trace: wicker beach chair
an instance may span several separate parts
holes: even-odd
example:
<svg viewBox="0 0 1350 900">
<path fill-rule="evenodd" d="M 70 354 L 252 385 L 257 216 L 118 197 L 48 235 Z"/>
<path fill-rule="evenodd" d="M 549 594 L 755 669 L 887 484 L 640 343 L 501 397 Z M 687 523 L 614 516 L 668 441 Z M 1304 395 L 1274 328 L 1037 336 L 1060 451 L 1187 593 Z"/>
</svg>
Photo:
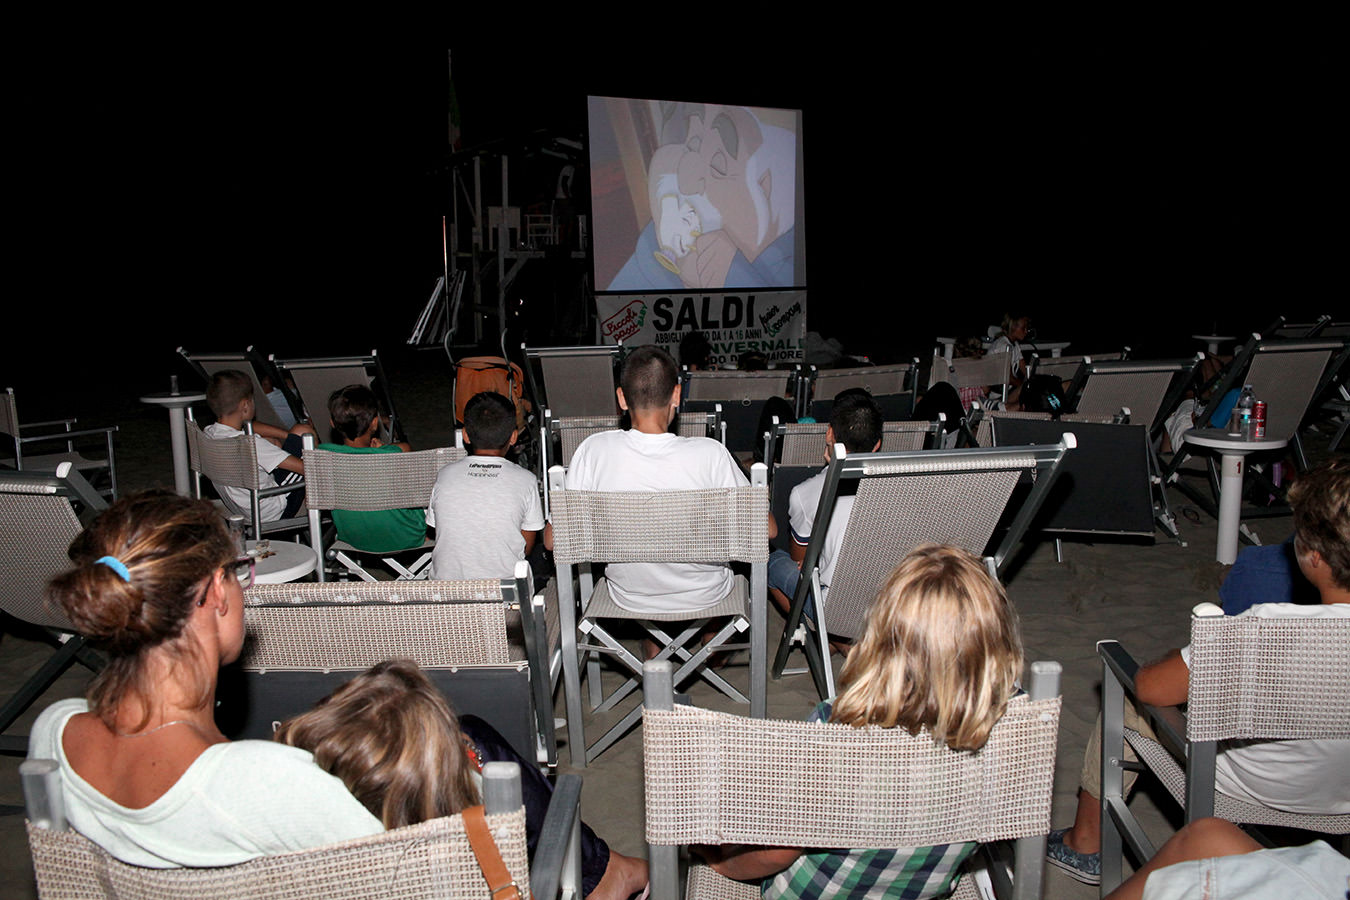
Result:
<svg viewBox="0 0 1350 900">
<path fill-rule="evenodd" d="M 623 348 L 616 346 L 593 346 L 530 348 L 522 344 L 521 348 L 527 362 L 526 375 L 534 401 L 539 409 L 551 409 L 555 417 L 562 419 L 582 417 L 602 417 L 618 415 L 616 369 Z"/>
<path fill-rule="evenodd" d="M 14 452 L 10 455 L 8 448 L 0 450 L 0 471 L 9 469 L 53 473 L 59 465 L 67 463 L 83 474 L 106 472 L 108 484 L 100 490 L 105 497 L 115 499 L 118 493 L 113 435 L 119 430 L 117 425 L 94 428 L 75 428 L 77 418 L 66 418 L 37 422 L 20 423 L 14 389 L 7 387 L 0 401 L 0 435 L 12 441 Z M 77 451 L 76 443 L 89 444 L 89 438 L 103 437 L 106 449 L 105 458 L 88 458 Z M 64 451 L 52 453 L 25 453 L 25 446 L 39 444 L 49 447 L 59 442 L 66 445 Z"/>
<path fill-rule="evenodd" d="M 988 869 L 999 897 L 1040 898 L 1052 796 L 1060 704 L 1058 662 L 1032 662 L 1029 694 L 1013 699 L 979 753 L 952 751 L 925 733 L 910 735 L 905 730 L 774 720 L 757 720 L 673 703 L 669 663 L 647 664 L 644 700 L 648 707 L 643 731 L 646 821 L 652 891 L 655 900 L 679 899 L 678 847 L 683 844 L 741 844 L 816 848 L 918 847 L 967 841 L 1015 841 L 1015 882 L 1008 883 L 1004 852 Z M 689 869 L 687 897 L 751 900 L 760 896 L 759 885 L 733 882 L 698 864 Z M 956 897 L 976 897 L 969 878 L 963 878 Z"/>
<path fill-rule="evenodd" d="M 603 619 L 623 619 L 639 623 L 662 648 L 658 657 L 680 660 L 675 683 L 680 684 L 697 674 L 735 700 L 750 704 L 752 717 L 763 718 L 766 710 L 766 627 L 768 536 L 767 468 L 757 463 L 752 469 L 751 486 L 713 490 L 646 492 L 600 492 L 565 490 L 561 466 L 550 469 L 549 476 L 560 620 L 570 753 L 573 766 L 585 766 L 632 728 L 642 717 L 640 704 L 590 747 L 586 745 L 582 722 L 580 663 L 586 659 L 591 708 L 608 710 L 638 688 L 643 662 L 602 626 Z M 731 594 L 712 609 L 668 614 L 636 613 L 624 609 L 611 599 L 605 578 L 594 582 L 590 564 L 602 562 L 705 562 L 717 560 L 741 561 L 751 564 L 750 580 L 736 576 Z M 749 629 L 750 699 L 705 665 L 711 653 L 733 647 L 726 642 Z M 606 699 L 602 694 L 598 653 L 612 656 L 633 675 Z M 727 616 L 727 622 L 706 644 L 693 646 L 709 620 Z M 582 605 L 580 619 L 573 583 L 574 567 L 579 578 Z M 578 647 L 578 632 L 592 641 Z"/>
<path fill-rule="evenodd" d="M 828 421 L 812 423 L 778 423 L 775 418 L 773 431 L 766 433 L 768 440 L 765 451 L 765 458 L 785 466 L 818 465 L 822 462 L 825 448 L 825 436 L 829 426 Z M 940 413 L 940 419 L 934 422 L 912 421 L 883 421 L 881 452 L 930 449 L 938 444 L 946 416 Z"/>
<path fill-rule="evenodd" d="M 1022 476 L 1031 476 L 1035 483 L 1017 508 L 998 547 L 984 561 L 995 577 L 1029 526 L 1055 482 L 1063 460 L 1076 443 L 1073 434 L 1064 434 L 1059 442 L 1050 445 L 988 449 L 935 450 L 848 455 L 841 443 L 834 446 L 800 577 L 773 666 L 773 677 L 782 676 L 797 628 L 805 622 L 817 635 L 804 643 L 808 664 L 821 699 L 834 696 L 833 672 L 829 664 L 829 635 L 852 639 L 861 635 L 865 616 L 885 578 L 914 547 L 929 542 L 953 545 L 983 556 Z M 820 559 L 844 483 L 856 489 L 826 598 L 820 580 Z M 805 605 L 808 595 L 813 596 L 816 620 L 807 621 Z"/>
<path fill-rule="evenodd" d="M 326 435 L 329 427 L 328 401 L 332 394 L 344 387 L 355 384 L 362 385 L 374 391 L 379 401 L 383 420 L 381 437 L 386 444 L 405 439 L 378 352 L 374 349 L 367 355 L 280 360 L 273 355 L 268 358 L 279 374 L 282 384 L 288 379 L 293 382 L 305 415 L 321 435 Z"/>
<path fill-rule="evenodd" d="M 257 399 L 255 405 L 257 420 L 287 431 L 295 423 L 305 418 L 302 404 L 270 360 L 264 358 L 250 345 L 243 352 L 193 353 L 180 346 L 176 351 L 201 379 L 208 384 L 212 376 L 221 371 L 232 370 L 241 371 L 249 376 Z M 267 376 L 271 382 L 274 390 L 279 390 L 292 421 L 287 422 L 269 402 L 268 393 L 264 391 L 261 376 Z M 325 414 L 323 421 L 328 421 Z"/>
<path fill-rule="evenodd" d="M 201 478 L 205 477 L 218 487 L 222 485 L 242 488 L 250 493 L 250 506 L 243 509 L 226 496 L 224 491 L 217 490 L 220 503 L 231 514 L 243 516 L 256 539 L 261 539 L 264 535 L 303 528 L 308 524 L 308 519 L 302 516 L 259 523 L 261 517 L 259 505 L 261 498 L 285 494 L 306 488 L 303 478 L 286 486 L 263 482 L 260 478 L 252 422 L 245 422 L 244 434 L 228 438 L 208 438 L 195 421 L 189 407 L 186 425 L 189 454 L 189 463 L 193 476 L 194 496 L 202 498 Z"/>
<path fill-rule="evenodd" d="M 319 897 L 329 900 L 356 900 L 384 896 L 446 900 L 501 900 L 491 892 L 468 839 L 462 815 L 445 817 L 338 844 L 263 857 L 229 867 L 153 869 L 123 863 L 69 827 L 64 816 L 58 765 L 54 760 L 27 760 L 20 766 L 28 808 L 27 830 L 39 895 L 44 900 L 104 898 L 108 900 L 165 900 L 190 896 L 196 900 L 290 900 Z M 519 771 L 514 763 L 489 763 L 484 766 L 484 805 L 488 826 L 506 868 L 517 885 L 528 886 L 535 899 L 580 895 L 580 878 L 563 865 L 566 851 L 579 825 L 580 776 L 563 775 L 553 795 L 533 862 L 527 858 L 527 839 Z"/>
<path fill-rule="evenodd" d="M 1221 397 L 1230 390 L 1251 384 L 1257 399 L 1267 402 L 1266 438 L 1287 440 L 1296 467 L 1306 469 L 1308 465 L 1299 432 L 1321 386 L 1325 384 L 1323 377 L 1334 357 L 1344 351 L 1345 343 L 1339 339 L 1321 340 L 1266 341 L 1254 336 L 1238 354 L 1213 393 L 1211 401 L 1196 419 L 1200 423 L 1207 422 Z M 1163 473 L 1164 480 L 1179 489 L 1211 516 L 1217 518 L 1220 478 L 1214 454 L 1205 455 L 1210 491 L 1204 492 L 1182 478 L 1182 467 L 1193 454 L 1190 444 L 1182 444 Z M 1259 458 L 1254 456 L 1243 468 L 1246 478 L 1259 473 L 1263 490 L 1281 498 L 1284 491 L 1264 476 Z M 1264 507 L 1243 507 L 1242 519 L 1288 515 L 1288 506 L 1280 503 Z M 1240 529 L 1250 537 L 1245 525 Z"/>
<path fill-rule="evenodd" d="M 81 512 L 88 518 L 107 507 L 103 499 L 69 463 L 62 463 L 55 473 L 21 472 L 0 472 L 0 561 L 7 576 L 0 585 L 0 609 L 6 615 L 44 630 L 56 645 L 52 655 L 0 706 L 0 752 L 22 755 L 27 752 L 27 737 L 3 734 L 39 695 L 76 660 L 96 672 L 103 666 L 100 658 L 85 646 L 85 642 L 65 616 L 44 602 L 46 584 L 52 577 L 72 565 L 66 551 L 82 529 Z"/>
<path fill-rule="evenodd" d="M 1115 640 L 1097 643 L 1103 663 L 1102 716 L 1102 896 L 1121 882 L 1123 843 L 1142 862 L 1155 852 L 1123 797 L 1123 740 L 1133 747 L 1145 767 L 1155 773 L 1184 810 L 1185 822 L 1213 815 L 1237 823 L 1298 828 L 1329 834 L 1350 834 L 1350 815 L 1320 815 L 1291 813 L 1256 805 L 1215 792 L 1215 768 L 1219 741 L 1236 740 L 1350 739 L 1350 679 L 1345 678 L 1350 652 L 1350 619 L 1227 617 L 1212 603 L 1197 605 L 1192 618 L 1187 709 L 1138 706 L 1154 726 L 1157 742 L 1123 727 L 1122 711 L 1126 696 L 1136 697 L 1135 680 L 1139 665 Z M 1345 773 L 1328 772 L 1328 777 L 1344 777 Z"/>
<path fill-rule="evenodd" d="M 818 370 L 813 366 L 806 371 L 802 380 L 805 402 L 798 407 L 798 416 L 809 416 L 820 422 L 828 422 L 834 397 L 843 390 L 861 388 L 873 396 L 886 420 L 907 420 L 914 408 L 914 380 L 917 374 L 918 358 L 911 363 L 881 366 Z"/>
<path fill-rule="evenodd" d="M 1079 414 L 1094 416 L 1113 416 L 1124 407 L 1130 411 L 1130 422 L 1147 427 L 1154 449 L 1160 446 L 1165 418 L 1175 410 L 1187 388 L 1191 387 L 1204 354 L 1188 359 L 1148 361 L 1121 360 L 1113 361 L 1088 356 L 1065 397 L 1065 408 Z"/>
<path fill-rule="evenodd" d="M 947 382 L 957 389 L 998 385 L 1000 397 L 1006 396 L 1012 359 L 1012 350 L 991 353 L 979 358 L 965 358 L 947 359 L 938 349 L 932 360 L 929 376 L 928 387 L 940 382 Z"/>
<path fill-rule="evenodd" d="M 542 596 L 534 596 L 528 565 L 522 562 L 511 579 L 456 581 L 398 581 L 254 585 L 245 595 L 245 618 L 248 636 L 234 681 L 222 675 L 218 719 L 224 732 L 231 737 L 271 738 L 274 723 L 312 707 L 317 700 L 371 665 L 392 658 L 413 658 L 462 714 L 475 714 L 491 723 L 525 757 L 556 763 L 549 642 Z"/>
<path fill-rule="evenodd" d="M 766 403 L 773 398 L 786 398 L 793 409 L 798 408 L 797 380 L 800 374 L 800 367 L 760 371 L 683 371 L 681 412 L 712 412 L 720 403 L 726 428 L 725 444 L 734 454 L 753 451 L 763 438 L 758 432 L 761 415 Z"/>
<path fill-rule="evenodd" d="M 314 435 L 306 434 L 304 438 L 306 501 L 312 545 L 322 560 L 331 560 L 341 566 L 345 572 L 368 582 L 377 579 L 359 563 L 359 557 L 379 558 L 399 579 L 424 579 L 429 577 L 434 540 L 428 539 L 415 546 L 385 552 L 365 551 L 339 539 L 324 547 L 321 512 L 327 510 L 374 511 L 381 510 L 427 508 L 439 470 L 446 465 L 464 457 L 465 450 L 453 447 L 401 453 L 351 454 L 315 448 Z M 417 558 L 406 564 L 397 557 L 419 551 Z M 318 569 L 320 582 L 327 580 L 326 564 Z"/>
</svg>

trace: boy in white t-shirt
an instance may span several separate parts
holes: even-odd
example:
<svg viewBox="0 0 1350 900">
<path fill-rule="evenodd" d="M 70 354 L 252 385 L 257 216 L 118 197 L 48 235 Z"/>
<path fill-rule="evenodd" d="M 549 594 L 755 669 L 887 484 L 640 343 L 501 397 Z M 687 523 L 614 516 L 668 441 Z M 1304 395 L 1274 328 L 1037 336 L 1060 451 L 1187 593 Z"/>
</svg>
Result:
<svg viewBox="0 0 1350 900">
<path fill-rule="evenodd" d="M 710 438 L 680 436 L 667 432 L 681 402 L 677 366 L 668 353 L 652 345 L 631 350 L 624 363 L 617 392 L 619 406 L 631 413 L 631 430 L 603 432 L 588 437 L 574 453 L 565 484 L 569 490 L 618 491 L 656 491 L 728 488 L 748 484 L 743 470 L 722 444 Z M 732 573 L 726 565 L 709 563 L 611 563 L 605 570 L 613 601 L 633 612 L 679 612 L 703 610 L 719 603 L 732 589 Z M 770 515 L 770 535 L 777 533 Z"/>
<path fill-rule="evenodd" d="M 512 578 L 516 562 L 525 559 L 534 546 L 538 532 L 545 527 L 536 476 L 504 458 L 518 438 L 515 407 L 507 398 L 492 392 L 480 392 L 467 401 L 464 414 L 465 435 L 473 454 L 443 468 L 437 478 L 426 515 L 427 524 L 437 529 L 431 576 L 439 580 Z"/>
<path fill-rule="evenodd" d="M 223 370 L 210 377 L 205 400 L 218 421 L 204 429 L 204 434 L 214 440 L 242 435 L 245 422 L 252 422 L 260 477 L 265 482 L 269 477 L 280 486 L 301 481 L 303 476 L 302 435 L 306 433 L 314 434 L 315 430 L 308 424 L 296 424 L 288 431 L 255 420 L 255 401 L 252 381 L 246 373 L 236 370 Z M 259 498 L 261 521 L 268 522 L 296 516 L 304 503 L 304 490 L 300 489 L 287 494 Z M 248 489 L 217 484 L 215 489 L 247 515 L 252 505 Z"/>
<path fill-rule="evenodd" d="M 1215 784 L 1218 791 L 1249 802 L 1297 813 L 1350 814 L 1350 740 L 1233 741 L 1221 744 L 1215 767 Z M 1264 603 L 1253 606 L 1240 615 L 1269 617 L 1350 618 L 1350 459 L 1335 456 L 1305 473 L 1290 488 L 1289 501 L 1293 511 L 1296 556 L 1301 573 L 1318 589 L 1321 604 Z M 1047 849 L 1048 862 L 1089 885 L 1100 883 L 1100 721 L 1085 754 L 1076 818 L 1072 828 L 1051 832 Z M 1189 683 L 1189 647 L 1173 650 L 1157 662 L 1141 667 L 1134 680 L 1139 701 L 1152 706 L 1172 706 L 1187 700 Z M 1139 731 L 1149 726 L 1127 702 L 1125 727 Z"/>
</svg>

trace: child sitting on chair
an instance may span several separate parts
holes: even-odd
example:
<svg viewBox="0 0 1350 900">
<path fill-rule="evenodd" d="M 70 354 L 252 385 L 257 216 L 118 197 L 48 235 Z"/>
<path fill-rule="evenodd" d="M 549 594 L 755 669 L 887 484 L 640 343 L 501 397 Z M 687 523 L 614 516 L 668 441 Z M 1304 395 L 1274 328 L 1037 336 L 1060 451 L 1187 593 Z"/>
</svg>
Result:
<svg viewBox="0 0 1350 900">
<path fill-rule="evenodd" d="M 426 538 L 426 519 L 424 509 L 418 508 L 363 511 L 333 509 L 332 515 L 338 538 L 363 551 L 387 553 L 421 546 Z M 328 407 L 335 438 L 341 437 L 342 443 L 327 443 L 319 445 L 319 449 L 340 453 L 371 454 L 410 452 L 412 448 L 406 443 L 384 444 L 378 436 L 382 423 L 377 397 L 368 386 L 353 384 L 335 391 L 329 398 Z"/>
<path fill-rule="evenodd" d="M 439 580 L 512 578 L 516 562 L 524 560 L 534 547 L 537 533 L 545 527 L 536 476 L 504 458 L 518 438 L 515 406 L 507 398 L 491 391 L 474 395 L 464 407 L 465 437 L 473 454 L 442 469 L 434 485 L 425 522 L 437 529 L 437 541 L 432 563 L 432 578 Z"/>
<path fill-rule="evenodd" d="M 255 420 L 255 400 L 252 380 L 246 373 L 233 369 L 216 372 L 209 381 L 206 394 L 207 404 L 218 420 L 203 430 L 206 436 L 217 440 L 242 435 L 245 423 L 252 421 L 260 479 L 265 482 L 270 479 L 280 486 L 303 480 L 302 434 L 316 432 L 308 424 L 297 424 L 288 431 Z M 304 502 L 303 488 L 288 494 L 264 497 L 259 500 L 260 513 L 263 523 L 291 518 L 298 514 Z M 218 484 L 216 489 L 242 511 L 248 512 L 252 506 L 248 489 Z"/>
<path fill-rule="evenodd" d="M 850 651 L 841 674 L 839 696 L 818 705 L 808 720 L 863 726 L 900 727 L 912 734 L 924 731 L 953 750 L 974 752 L 983 747 L 1016 691 L 1024 660 L 1016 615 L 1003 589 L 976 557 L 958 548 L 928 544 L 916 548 L 892 571 L 867 615 L 864 635 Z M 962 863 L 977 846 L 973 841 L 917 848 L 815 850 L 724 845 L 695 848 L 722 876 L 739 880 L 761 879 L 765 898 L 877 896 L 919 898 L 946 896 Z"/>
<path fill-rule="evenodd" d="M 319 702 L 313 710 L 284 722 L 274 735 L 276 741 L 312 752 L 316 765 L 340 779 L 361 803 L 391 829 L 461 812 L 464 808 L 480 804 L 481 764 L 492 761 L 515 762 L 520 768 L 529 855 L 534 855 L 553 789 L 534 763 L 521 757 L 491 725 L 473 716 L 458 718 L 443 696 L 412 660 L 392 660 L 375 665 Z M 581 842 L 582 887 L 585 895 L 596 900 L 621 900 L 642 889 L 648 880 L 645 861 L 615 853 L 583 823 Z"/>
</svg>

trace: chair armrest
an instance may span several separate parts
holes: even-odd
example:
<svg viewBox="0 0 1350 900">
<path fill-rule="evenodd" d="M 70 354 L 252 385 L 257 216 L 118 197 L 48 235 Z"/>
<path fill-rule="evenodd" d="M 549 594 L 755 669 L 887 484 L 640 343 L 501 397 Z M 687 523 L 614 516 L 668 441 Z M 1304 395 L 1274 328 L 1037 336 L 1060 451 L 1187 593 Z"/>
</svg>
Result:
<svg viewBox="0 0 1350 900">
<path fill-rule="evenodd" d="M 260 489 L 258 493 L 259 497 L 268 497 L 292 492 L 298 489 L 302 489 L 306 486 L 302 478 L 301 480 L 287 485 L 277 485 Z"/>
<path fill-rule="evenodd" d="M 579 806 L 583 780 L 579 774 L 563 774 L 558 777 L 531 864 L 530 890 L 534 900 L 548 900 L 560 896 L 562 886 L 570 887 L 574 897 L 581 897 L 580 868 L 580 823 Z"/>
<path fill-rule="evenodd" d="M 56 426 L 63 426 L 67 429 L 78 421 L 75 417 L 52 420 L 32 422 L 25 422 L 20 424 L 20 429 Z"/>
<path fill-rule="evenodd" d="M 1184 755 L 1186 743 L 1186 723 L 1179 707 L 1157 707 L 1145 704 L 1137 704 L 1141 710 L 1152 722 L 1158 737 L 1175 754 Z M 1109 670 L 1119 682 L 1127 697 L 1137 699 L 1135 680 L 1140 664 L 1116 641 L 1100 641 L 1097 646 L 1099 655 Z"/>
<path fill-rule="evenodd" d="M 119 430 L 119 426 L 114 425 L 94 428 L 55 432 L 45 435 L 24 436 L 19 439 L 22 443 L 45 441 L 69 440 L 74 438 L 109 434 Z"/>
</svg>

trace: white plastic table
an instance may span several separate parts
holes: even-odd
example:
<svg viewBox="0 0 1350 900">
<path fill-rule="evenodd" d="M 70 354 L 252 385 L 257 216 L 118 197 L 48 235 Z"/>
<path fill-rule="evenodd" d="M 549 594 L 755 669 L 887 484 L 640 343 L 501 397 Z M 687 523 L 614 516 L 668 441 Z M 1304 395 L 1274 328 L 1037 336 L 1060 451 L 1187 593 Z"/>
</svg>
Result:
<svg viewBox="0 0 1350 900">
<path fill-rule="evenodd" d="M 150 394 L 140 397 L 140 402 L 167 408 L 169 417 L 174 471 L 175 489 L 181 495 L 186 496 L 190 495 L 190 477 L 187 447 L 184 410 L 194 402 L 205 401 L 205 392 L 185 392 L 171 391 Z"/>
<path fill-rule="evenodd" d="M 1195 446 L 1216 451 L 1222 455 L 1217 549 L 1216 558 L 1220 563 L 1231 565 L 1236 561 L 1238 549 L 1244 457 L 1251 453 L 1284 448 L 1289 443 L 1287 439 L 1268 438 L 1252 439 L 1230 435 L 1224 429 L 1208 428 L 1195 428 L 1184 432 L 1184 441 Z"/>
<path fill-rule="evenodd" d="M 1227 335 L 1203 335 L 1198 334 L 1190 336 L 1194 339 L 1205 342 L 1208 352 L 1212 355 L 1218 355 L 1221 343 L 1236 340 L 1235 336 Z"/>
<path fill-rule="evenodd" d="M 282 540 L 275 540 L 269 545 L 274 554 L 256 562 L 254 582 L 264 584 L 280 584 L 295 581 L 314 571 L 317 566 L 317 556 L 313 549 L 304 545 Z M 251 556 L 257 553 L 257 541 L 250 540 L 245 543 L 247 553 Z"/>
<path fill-rule="evenodd" d="M 1027 343 L 1034 346 L 1037 351 L 1045 350 L 1049 350 L 1052 358 L 1056 358 L 1061 357 L 1063 350 L 1070 346 L 1070 341 L 1028 341 Z"/>
</svg>

